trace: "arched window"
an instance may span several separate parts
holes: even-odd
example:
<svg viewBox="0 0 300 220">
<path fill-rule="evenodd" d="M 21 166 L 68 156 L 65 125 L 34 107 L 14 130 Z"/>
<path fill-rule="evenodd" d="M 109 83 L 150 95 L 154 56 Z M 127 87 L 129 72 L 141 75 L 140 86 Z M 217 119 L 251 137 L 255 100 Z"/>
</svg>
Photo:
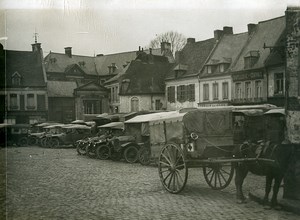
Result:
<svg viewBox="0 0 300 220">
<path fill-rule="evenodd" d="M 21 85 L 21 75 L 17 72 L 15 72 L 12 76 L 12 85 L 19 86 Z"/>
<path fill-rule="evenodd" d="M 139 110 L 139 99 L 137 97 L 133 97 L 131 100 L 131 112 L 138 112 Z"/>
</svg>

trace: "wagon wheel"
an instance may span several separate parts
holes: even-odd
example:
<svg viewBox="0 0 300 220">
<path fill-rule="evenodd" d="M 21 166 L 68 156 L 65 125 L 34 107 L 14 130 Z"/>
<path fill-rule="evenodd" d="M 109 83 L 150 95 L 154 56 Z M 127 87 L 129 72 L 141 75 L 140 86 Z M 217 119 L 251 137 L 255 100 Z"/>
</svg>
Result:
<svg viewBox="0 0 300 220">
<path fill-rule="evenodd" d="M 28 145 L 32 145 L 30 146 L 35 145 L 37 144 L 37 139 L 34 137 L 29 137 L 28 140 Z"/>
<path fill-rule="evenodd" d="M 86 155 L 86 148 L 85 144 L 81 143 L 77 143 L 76 149 L 78 154 L 81 155 Z"/>
<path fill-rule="evenodd" d="M 233 177 L 234 173 L 234 169 L 231 163 L 217 163 L 213 164 L 203 167 L 203 173 L 206 181 L 209 186 L 213 189 L 218 190 L 226 188 L 230 183 Z"/>
<path fill-rule="evenodd" d="M 126 162 L 130 163 L 134 163 L 137 162 L 138 158 L 138 148 L 135 146 L 131 145 L 127 147 L 124 152 L 124 157 L 126 161 Z"/>
<path fill-rule="evenodd" d="M 28 141 L 27 137 L 22 137 L 18 142 L 18 146 L 27 146 L 28 145 Z"/>
<path fill-rule="evenodd" d="M 110 156 L 111 154 L 109 146 L 105 145 L 101 145 L 97 147 L 96 152 L 97 158 L 101 160 L 107 160 Z"/>
<path fill-rule="evenodd" d="M 55 138 L 50 138 L 52 139 L 48 140 L 49 145 L 51 148 L 55 148 L 59 147 L 60 144 L 59 139 Z"/>
<path fill-rule="evenodd" d="M 188 170 L 183 153 L 181 149 L 178 145 L 173 143 L 169 143 L 164 146 L 159 157 L 159 161 L 158 167 L 160 179 L 165 189 L 171 193 L 178 193 L 182 191 L 186 184 L 188 176 Z"/>
<path fill-rule="evenodd" d="M 43 137 L 40 141 L 41 147 L 46 147 L 46 137 Z"/>
<path fill-rule="evenodd" d="M 139 155 L 138 155 L 140 163 L 143 165 L 149 165 L 151 161 L 151 154 L 150 149 L 146 147 L 142 147 L 139 151 Z"/>
</svg>

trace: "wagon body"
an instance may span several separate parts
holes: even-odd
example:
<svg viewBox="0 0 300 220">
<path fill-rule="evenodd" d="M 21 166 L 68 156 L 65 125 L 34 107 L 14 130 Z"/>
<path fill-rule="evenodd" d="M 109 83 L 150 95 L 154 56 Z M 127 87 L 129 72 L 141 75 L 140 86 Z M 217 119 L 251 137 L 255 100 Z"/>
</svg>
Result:
<svg viewBox="0 0 300 220">
<path fill-rule="evenodd" d="M 255 142 L 259 140 L 272 141 L 276 143 L 280 143 L 283 136 L 283 119 L 282 115 L 276 113 L 266 114 L 270 110 L 278 109 L 274 106 L 270 105 L 262 105 L 260 106 L 230 106 L 222 108 L 202 108 L 188 112 L 184 115 L 182 120 L 183 132 L 179 139 L 171 142 L 166 142 L 165 146 L 161 149 L 158 161 L 159 175 L 164 188 L 171 193 L 179 193 L 184 187 L 187 180 L 188 168 L 195 167 L 202 167 L 206 182 L 214 189 L 222 189 L 228 186 L 233 176 L 233 171 L 232 162 L 240 162 L 257 160 L 257 158 L 235 158 L 233 151 L 236 147 L 247 141 Z"/>
</svg>

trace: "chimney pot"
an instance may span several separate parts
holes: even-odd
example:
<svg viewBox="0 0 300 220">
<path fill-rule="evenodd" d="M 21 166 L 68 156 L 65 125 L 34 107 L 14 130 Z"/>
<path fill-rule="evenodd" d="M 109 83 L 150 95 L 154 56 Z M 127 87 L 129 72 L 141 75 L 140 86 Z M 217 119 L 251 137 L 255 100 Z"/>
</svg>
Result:
<svg viewBox="0 0 300 220">
<path fill-rule="evenodd" d="M 187 43 L 195 43 L 195 38 L 187 38 Z"/>
<path fill-rule="evenodd" d="M 223 35 L 223 31 L 221 30 L 215 30 L 214 32 L 214 36 L 215 40 L 220 40 Z"/>
<path fill-rule="evenodd" d="M 152 54 L 152 48 L 149 48 L 149 53 Z"/>
<path fill-rule="evenodd" d="M 141 46 L 139 46 L 139 51 L 141 51 Z"/>
<path fill-rule="evenodd" d="M 71 58 L 72 56 L 72 47 L 66 47 L 64 48 L 65 50 L 65 54 L 69 57 Z"/>
<path fill-rule="evenodd" d="M 104 56 L 104 54 L 98 54 L 95 56 L 99 57 Z"/>
<path fill-rule="evenodd" d="M 247 25 L 248 29 L 248 34 L 250 35 L 251 34 L 256 30 L 257 24 L 251 23 L 250 23 Z"/>
<path fill-rule="evenodd" d="M 30 45 L 32 45 L 32 50 L 33 52 L 38 51 L 42 50 L 41 49 L 41 43 L 35 43 Z"/>
<path fill-rule="evenodd" d="M 233 34 L 233 27 L 225 26 L 223 28 L 223 33 L 226 34 Z"/>
</svg>

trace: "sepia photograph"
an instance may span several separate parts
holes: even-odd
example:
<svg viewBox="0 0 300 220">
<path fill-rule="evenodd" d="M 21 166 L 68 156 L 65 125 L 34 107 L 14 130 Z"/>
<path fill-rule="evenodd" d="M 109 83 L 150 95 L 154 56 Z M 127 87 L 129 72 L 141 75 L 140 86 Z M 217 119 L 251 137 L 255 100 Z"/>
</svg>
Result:
<svg viewBox="0 0 300 220">
<path fill-rule="evenodd" d="M 300 220 L 300 0 L 53 0 L 0 0 L 0 220 L 180 220 Z"/>
</svg>

